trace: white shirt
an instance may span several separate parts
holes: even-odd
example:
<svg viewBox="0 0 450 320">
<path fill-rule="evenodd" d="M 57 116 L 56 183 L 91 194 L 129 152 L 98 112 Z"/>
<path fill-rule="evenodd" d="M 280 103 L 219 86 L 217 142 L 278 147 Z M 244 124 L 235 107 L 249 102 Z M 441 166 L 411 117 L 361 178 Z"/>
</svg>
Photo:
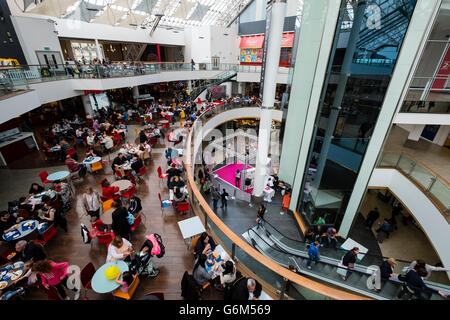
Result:
<svg viewBox="0 0 450 320">
<path fill-rule="evenodd" d="M 108 250 L 106 261 L 106 263 L 114 260 L 111 259 L 121 259 L 125 256 L 124 255 L 117 252 L 118 248 L 112 245 L 109 245 Z M 123 238 L 122 237 L 123 242 L 126 246 L 130 247 L 132 246 L 130 242 L 127 239 Z"/>
<path fill-rule="evenodd" d="M 105 148 L 108 149 L 112 148 L 114 145 L 114 143 L 112 139 L 108 136 L 105 139 L 104 137 Z"/>
</svg>

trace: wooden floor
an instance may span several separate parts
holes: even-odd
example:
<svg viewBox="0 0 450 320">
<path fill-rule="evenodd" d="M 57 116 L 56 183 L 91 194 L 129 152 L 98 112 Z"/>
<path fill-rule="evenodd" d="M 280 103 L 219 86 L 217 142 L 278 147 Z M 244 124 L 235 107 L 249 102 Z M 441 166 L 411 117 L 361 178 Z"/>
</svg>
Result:
<svg viewBox="0 0 450 320">
<path fill-rule="evenodd" d="M 147 167 L 145 181 L 137 184 L 137 195 L 142 201 L 143 212 L 146 217 L 142 224 L 133 232 L 131 241 L 135 249 L 139 249 L 148 234 L 157 233 L 161 235 L 165 246 L 165 256 L 160 259 L 154 257 L 154 266 L 160 269 L 159 275 L 154 279 L 143 279 L 135 293 L 133 299 L 138 299 L 147 293 L 157 291 L 164 292 L 166 299 L 175 300 L 183 299 L 181 295 L 181 281 L 184 271 L 192 272 L 194 263 L 192 253 L 188 250 L 179 230 L 177 222 L 189 217 L 176 215 L 175 210 L 170 207 L 166 209 L 162 218 L 158 195 L 159 191 L 164 199 L 169 196 L 165 181 L 158 182 L 157 169 L 159 165 L 166 170 L 166 160 L 162 153 L 154 153 L 153 158 Z M 90 228 L 89 217 L 85 216 L 81 200 L 82 194 L 85 188 L 91 186 L 101 193 L 100 181 L 104 178 L 114 181 L 109 163 L 104 163 L 105 172 L 93 175 L 89 173 L 85 176 L 83 181 L 75 182 L 76 194 L 73 200 L 73 208 L 66 215 L 68 222 L 69 229 L 67 233 L 58 227 L 57 234 L 46 246 L 49 257 L 56 262 L 62 262 L 66 261 L 71 265 L 77 265 L 82 269 L 87 263 L 92 262 L 97 269 L 105 263 L 107 250 L 105 244 L 98 244 L 95 239 L 92 244 L 83 244 L 80 231 L 80 224 L 83 223 Z M 32 289 L 30 294 L 24 299 L 46 299 L 44 289 Z M 88 291 L 88 299 L 97 299 L 108 300 L 112 299 L 111 294 L 97 294 L 92 291 Z M 213 289 L 203 299 L 221 299 L 221 294 Z M 28 186 L 24 186 L 24 195 L 27 191 Z M 69 296 L 73 297 L 73 293 L 69 292 Z M 158 148 L 165 147 L 159 144 Z"/>
</svg>

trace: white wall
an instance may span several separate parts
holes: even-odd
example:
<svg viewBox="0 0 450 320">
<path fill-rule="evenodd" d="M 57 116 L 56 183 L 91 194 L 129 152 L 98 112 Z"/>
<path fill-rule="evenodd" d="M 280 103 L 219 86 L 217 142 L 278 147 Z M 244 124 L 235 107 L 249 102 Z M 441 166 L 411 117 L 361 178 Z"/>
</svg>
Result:
<svg viewBox="0 0 450 320">
<path fill-rule="evenodd" d="M 185 61 L 189 61 L 193 59 L 195 63 L 211 63 L 211 29 L 207 26 L 203 27 L 194 27 L 186 28 L 185 32 L 191 34 L 185 38 L 191 41 L 188 45 L 191 49 L 190 56 L 185 53 Z"/>
<path fill-rule="evenodd" d="M 0 123 L 3 123 L 13 118 L 21 115 L 40 106 L 41 104 L 38 95 L 36 91 L 31 91 L 20 94 L 18 94 L 7 99 L 0 99 L 0 108 L 2 111 L 0 114 Z"/>
<path fill-rule="evenodd" d="M 236 76 L 236 80 L 239 82 L 260 82 L 261 74 L 260 72 L 238 72 Z M 277 78 L 276 82 L 282 84 L 286 84 L 288 80 L 288 73 L 282 73 L 278 72 Z M 281 69 L 286 69 L 284 68 L 279 68 L 279 72 L 280 70 Z"/>
<path fill-rule="evenodd" d="M 56 27 L 51 23 L 44 19 L 39 19 L 21 16 L 12 16 L 11 19 L 23 50 L 28 64 L 33 65 L 39 64 L 39 62 L 35 51 L 43 51 L 44 47 L 48 47 L 51 51 L 57 51 L 61 53 L 61 58 L 63 59 L 62 52 L 57 33 L 54 33 Z"/>
<path fill-rule="evenodd" d="M 220 57 L 220 63 L 231 63 L 235 64 L 239 63 L 239 58 L 240 52 L 239 45 L 240 39 L 237 33 L 237 25 L 233 23 L 233 26 L 229 28 L 213 26 L 210 31 L 211 41 L 211 56 L 216 56 Z"/>
<path fill-rule="evenodd" d="M 445 267 L 450 268 L 450 252 L 448 245 L 450 242 L 450 226 L 447 221 L 436 207 L 423 192 L 419 189 L 408 179 L 396 169 L 385 169 L 375 168 L 367 186 L 376 188 L 387 187 L 398 197 L 413 215 L 424 231 L 435 249 Z"/>
</svg>

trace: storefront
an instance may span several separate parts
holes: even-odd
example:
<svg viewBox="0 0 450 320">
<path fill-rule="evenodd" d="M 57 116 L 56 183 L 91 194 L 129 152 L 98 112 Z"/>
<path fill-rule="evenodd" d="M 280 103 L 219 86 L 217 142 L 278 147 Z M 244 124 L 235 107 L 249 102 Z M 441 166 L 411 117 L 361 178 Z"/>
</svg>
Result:
<svg viewBox="0 0 450 320">
<path fill-rule="evenodd" d="M 254 35 L 252 36 L 245 36 L 241 37 L 240 48 L 240 65 L 262 65 L 263 48 L 264 40 L 264 35 Z M 289 67 L 292 53 L 292 49 L 294 40 L 294 32 L 288 33 L 283 33 L 279 66 L 285 67 Z"/>
</svg>

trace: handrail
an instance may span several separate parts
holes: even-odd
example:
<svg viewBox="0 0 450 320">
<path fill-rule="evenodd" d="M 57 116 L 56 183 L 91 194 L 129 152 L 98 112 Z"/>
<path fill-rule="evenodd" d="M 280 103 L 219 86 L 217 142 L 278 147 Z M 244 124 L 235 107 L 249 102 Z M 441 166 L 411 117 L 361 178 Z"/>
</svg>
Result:
<svg viewBox="0 0 450 320">
<path fill-rule="evenodd" d="M 259 262 L 272 271 L 289 280 L 297 284 L 322 295 L 339 300 L 372 300 L 370 298 L 354 294 L 330 287 L 297 274 L 279 265 L 253 248 L 237 235 L 215 214 L 206 201 L 195 183 L 192 171 L 192 141 L 193 129 L 201 118 L 201 115 L 193 124 L 189 132 L 186 145 L 185 162 L 186 173 L 189 187 L 199 202 L 200 206 L 204 209 L 208 217 L 230 240 L 247 254 L 257 261 Z"/>
<path fill-rule="evenodd" d="M 444 182 L 446 185 L 450 187 L 450 182 L 448 181 L 434 170 L 429 167 L 421 161 L 416 158 L 409 153 L 405 151 L 401 150 L 383 150 L 383 153 L 400 153 L 405 155 L 409 158 L 415 162 L 419 164 L 425 168 L 429 171 L 434 175 Z"/>
<path fill-rule="evenodd" d="M 264 223 L 270 225 L 270 227 L 274 229 L 279 234 L 291 241 L 302 243 L 306 244 L 306 241 L 302 241 L 293 239 L 288 237 L 281 233 L 278 229 L 268 222 L 269 221 L 264 220 Z M 380 255 L 378 255 L 366 253 L 363 255 L 368 256 L 380 258 L 385 259 L 393 258 L 391 257 L 387 257 Z M 411 264 L 412 262 L 413 261 L 409 261 L 395 258 L 396 261 Z M 326 255 L 322 254 L 321 254 L 322 256 L 327 257 Z M 298 250 L 297 248 L 296 250 Z"/>
</svg>

